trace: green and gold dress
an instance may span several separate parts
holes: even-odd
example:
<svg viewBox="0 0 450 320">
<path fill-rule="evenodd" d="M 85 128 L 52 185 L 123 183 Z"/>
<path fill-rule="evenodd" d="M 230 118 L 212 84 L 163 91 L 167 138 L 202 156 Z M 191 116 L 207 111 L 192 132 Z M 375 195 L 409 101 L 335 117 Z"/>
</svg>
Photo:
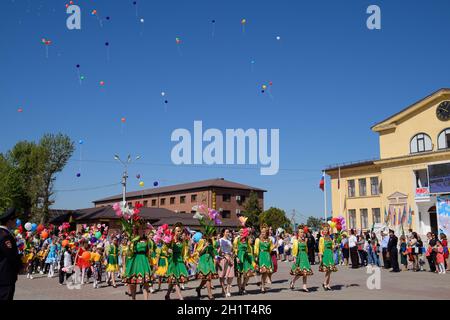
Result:
<svg viewBox="0 0 450 320">
<path fill-rule="evenodd" d="M 168 283 L 173 283 L 175 284 L 180 283 L 184 283 L 188 281 L 188 277 L 189 275 L 186 267 L 185 262 L 187 258 L 187 243 L 181 242 L 174 242 L 169 246 L 172 252 L 169 256 L 168 262 L 167 279 Z"/>
<path fill-rule="evenodd" d="M 152 240 L 148 240 L 148 257 L 150 265 L 152 268 L 156 266 L 157 266 L 156 251 L 157 247 L 155 242 Z"/>
<path fill-rule="evenodd" d="M 197 245 L 197 250 L 199 253 L 199 259 L 197 267 L 197 278 L 202 279 L 209 280 L 218 278 L 218 274 L 216 268 L 215 261 L 215 257 L 217 253 L 218 246 L 217 242 L 213 240 L 212 242 L 202 239 Z"/>
<path fill-rule="evenodd" d="M 327 237 L 323 237 L 320 239 L 319 246 L 319 251 L 322 255 L 322 260 L 319 266 L 319 271 L 322 272 L 336 272 L 337 270 L 333 256 L 333 241 L 331 238 Z"/>
<path fill-rule="evenodd" d="M 167 247 L 164 243 L 162 246 L 158 246 L 156 250 L 157 269 L 156 270 L 155 275 L 163 279 L 161 280 L 164 280 L 167 275 L 168 265 L 168 258 Z"/>
<path fill-rule="evenodd" d="M 307 276 L 314 275 L 310 265 L 307 253 L 308 251 L 306 241 L 299 240 L 295 240 L 293 246 L 292 255 L 296 258 L 294 263 L 291 269 L 290 274 L 296 276 Z"/>
<path fill-rule="evenodd" d="M 134 242 L 131 248 L 132 255 L 127 261 L 125 274 L 123 278 L 123 282 L 131 284 L 145 284 L 151 282 L 152 272 L 147 256 L 148 245 L 146 240 Z"/>
<path fill-rule="evenodd" d="M 243 242 L 239 237 L 234 240 L 234 249 L 236 257 L 235 270 L 237 276 L 243 276 L 249 277 L 254 276 L 255 270 L 253 264 L 254 262 L 251 249 L 247 239 L 246 238 Z M 239 263 L 238 261 L 239 258 Z"/>
<path fill-rule="evenodd" d="M 273 271 L 273 264 L 270 253 L 273 249 L 273 245 L 270 239 L 263 240 L 261 239 L 256 239 L 254 247 L 254 253 L 255 257 L 258 257 L 257 267 L 259 271 L 259 273 L 272 273 Z"/>
<path fill-rule="evenodd" d="M 109 250 L 107 259 L 107 263 L 106 272 L 115 272 L 119 271 L 118 256 L 118 247 L 113 244 L 112 243 L 109 247 Z"/>
</svg>

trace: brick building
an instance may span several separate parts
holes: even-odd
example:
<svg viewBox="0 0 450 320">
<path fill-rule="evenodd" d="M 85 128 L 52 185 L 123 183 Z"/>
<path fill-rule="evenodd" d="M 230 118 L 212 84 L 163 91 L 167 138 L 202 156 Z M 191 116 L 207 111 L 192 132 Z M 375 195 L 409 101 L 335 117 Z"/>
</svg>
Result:
<svg viewBox="0 0 450 320">
<path fill-rule="evenodd" d="M 129 205 L 134 206 L 136 202 L 141 202 L 146 208 L 158 208 L 167 209 L 180 214 L 191 214 L 194 205 L 204 204 L 221 212 L 223 220 L 236 220 L 238 214 L 244 211 L 244 204 L 251 191 L 257 192 L 260 205 L 263 210 L 264 203 L 264 193 L 266 190 L 234 182 L 228 181 L 222 178 L 204 180 L 195 182 L 155 188 L 126 193 L 126 199 Z M 113 196 L 93 201 L 95 207 L 99 207 L 110 206 L 117 202 L 122 201 L 122 194 Z"/>
</svg>

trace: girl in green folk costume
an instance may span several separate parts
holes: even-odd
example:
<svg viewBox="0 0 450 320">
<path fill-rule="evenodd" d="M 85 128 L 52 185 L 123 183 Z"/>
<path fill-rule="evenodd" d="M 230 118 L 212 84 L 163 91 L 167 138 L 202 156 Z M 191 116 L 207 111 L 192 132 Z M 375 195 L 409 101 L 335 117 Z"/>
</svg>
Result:
<svg viewBox="0 0 450 320">
<path fill-rule="evenodd" d="M 201 289 L 206 285 L 208 292 L 208 298 L 213 301 L 214 299 L 212 292 L 212 279 L 218 279 L 218 274 L 216 268 L 215 258 L 217 254 L 218 246 L 218 242 L 214 238 L 214 234 L 203 235 L 203 238 L 197 243 L 195 248 L 195 252 L 198 257 L 197 274 L 197 278 L 201 279 L 200 283 L 196 290 L 198 298 L 201 298 Z"/>
<path fill-rule="evenodd" d="M 153 239 L 154 235 L 154 231 L 150 231 L 148 234 L 148 258 L 150 266 L 153 272 L 156 270 L 158 262 L 156 258 L 156 254 L 157 246 L 154 240 Z M 150 285 L 150 292 L 153 293 L 155 292 L 152 282 Z"/>
<path fill-rule="evenodd" d="M 189 276 L 186 265 L 189 255 L 189 251 L 188 242 L 184 238 L 183 227 L 181 223 L 176 223 L 172 232 L 172 240 L 168 247 L 169 261 L 167 273 L 168 289 L 165 299 L 170 301 L 170 295 L 174 286 L 178 296 L 180 300 L 183 300 L 181 293 L 180 285 L 188 281 L 188 276 Z"/>
<path fill-rule="evenodd" d="M 136 288 L 137 284 L 141 284 L 143 287 L 144 299 L 148 301 L 149 293 L 149 283 L 151 282 L 152 272 L 148 259 L 148 242 L 142 227 L 136 226 L 133 233 L 134 237 L 131 242 L 130 253 L 131 255 L 126 263 L 126 270 L 123 278 L 123 282 L 127 283 L 130 289 L 132 299 L 135 300 L 136 294 Z"/>
<path fill-rule="evenodd" d="M 254 276 L 255 268 L 254 270 L 253 262 L 252 249 L 249 243 L 249 235 L 250 231 L 249 228 L 242 228 L 238 237 L 236 237 L 233 243 L 233 248 L 235 255 L 236 259 L 235 268 L 239 290 L 239 295 L 247 294 L 245 289 L 250 277 Z"/>
<path fill-rule="evenodd" d="M 332 290 L 330 286 L 330 281 L 331 273 L 337 271 L 334 260 L 333 255 L 334 242 L 330 235 L 330 226 L 327 224 L 322 224 L 322 236 L 319 241 L 319 257 L 320 261 L 319 270 L 321 272 L 325 272 L 325 281 L 322 285 L 326 291 Z"/>
<path fill-rule="evenodd" d="M 307 240 L 305 234 L 307 231 L 307 227 L 301 225 L 298 229 L 297 239 L 295 239 L 293 244 L 292 253 L 295 259 L 291 269 L 290 274 L 294 276 L 293 280 L 290 283 L 290 288 L 293 290 L 295 286 L 295 282 L 301 277 L 303 277 L 303 292 L 309 292 L 307 288 L 307 277 L 313 275 L 313 272 L 310 265 L 308 257 L 308 253 Z"/>
<path fill-rule="evenodd" d="M 270 254 L 274 247 L 271 240 L 269 238 L 269 229 L 267 224 L 262 224 L 260 230 L 260 237 L 256 239 L 254 246 L 254 255 L 256 264 L 260 274 L 261 274 L 261 292 L 266 293 L 265 285 L 269 276 L 273 271 L 273 265 L 271 257 L 271 254 Z"/>
<path fill-rule="evenodd" d="M 108 285 L 110 285 L 112 280 L 113 287 L 116 288 L 115 275 L 115 273 L 119 271 L 118 256 L 119 252 L 118 243 L 118 239 L 113 234 L 113 239 L 111 245 L 110 243 L 109 248 L 107 252 L 107 264 L 106 268 L 107 276 L 107 281 Z"/>
</svg>

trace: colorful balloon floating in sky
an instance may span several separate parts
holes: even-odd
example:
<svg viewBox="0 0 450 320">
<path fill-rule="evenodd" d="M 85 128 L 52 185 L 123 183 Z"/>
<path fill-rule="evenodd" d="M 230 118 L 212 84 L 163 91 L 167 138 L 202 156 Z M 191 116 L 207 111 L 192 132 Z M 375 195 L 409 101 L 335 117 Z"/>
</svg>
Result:
<svg viewBox="0 0 450 320">
<path fill-rule="evenodd" d="M 125 123 L 126 122 L 126 118 L 124 117 L 122 117 L 121 120 L 122 123 Z"/>
<path fill-rule="evenodd" d="M 136 177 L 138 179 L 140 179 L 141 175 L 139 174 L 137 174 Z"/>
<path fill-rule="evenodd" d="M 181 43 L 181 39 L 178 37 L 176 37 L 176 44 L 180 44 Z"/>
<path fill-rule="evenodd" d="M 98 14 L 97 13 L 97 10 L 93 9 L 95 10 L 92 10 L 91 14 L 94 15 Z"/>
<path fill-rule="evenodd" d="M 23 111 L 23 110 L 20 106 L 17 110 L 18 113 L 22 113 Z"/>
<path fill-rule="evenodd" d="M 139 184 L 140 187 L 144 187 L 144 185 L 145 185 L 143 181 L 140 181 Z"/>
<path fill-rule="evenodd" d="M 81 145 L 85 142 L 84 141 L 80 139 L 79 142 L 80 146 Z"/>
<path fill-rule="evenodd" d="M 77 173 L 76 176 L 76 177 L 80 178 L 78 177 L 81 177 L 81 173 Z"/>
<path fill-rule="evenodd" d="M 69 6 L 69 5 L 73 5 L 75 3 L 72 1 L 70 1 L 69 4 L 64 5 L 66 6 L 67 9 Z"/>
<path fill-rule="evenodd" d="M 157 187 L 159 183 L 156 181 L 154 181 L 153 184 L 154 187 Z"/>
<path fill-rule="evenodd" d="M 144 23 L 145 21 L 142 17 L 140 20 L 141 23 Z"/>
<path fill-rule="evenodd" d="M 161 96 L 165 97 L 163 96 L 165 96 L 165 92 L 161 92 Z"/>
<path fill-rule="evenodd" d="M 105 82 L 103 81 L 101 81 L 99 82 L 100 86 L 104 86 L 105 84 Z"/>
<path fill-rule="evenodd" d="M 278 40 L 278 41 L 282 38 L 280 36 L 276 36 L 276 40 Z"/>
<path fill-rule="evenodd" d="M 241 21 L 241 24 L 244 25 L 246 24 L 246 20 L 244 17 Z"/>
</svg>

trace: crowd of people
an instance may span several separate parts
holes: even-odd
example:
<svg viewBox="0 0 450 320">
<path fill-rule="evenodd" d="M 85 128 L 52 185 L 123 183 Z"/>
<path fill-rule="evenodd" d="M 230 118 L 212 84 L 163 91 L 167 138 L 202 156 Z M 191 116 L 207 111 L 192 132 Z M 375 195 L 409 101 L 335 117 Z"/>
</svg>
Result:
<svg viewBox="0 0 450 320">
<path fill-rule="evenodd" d="M 313 233 L 307 226 L 299 226 L 295 233 L 288 233 L 280 228 L 276 230 L 264 224 L 257 230 L 241 225 L 238 231 L 222 228 L 207 234 L 192 230 L 178 223 L 171 227 L 164 225 L 156 229 L 148 225 L 142 225 L 134 228 L 132 234 L 109 230 L 106 225 L 84 225 L 80 232 L 69 231 L 70 226 L 67 222 L 58 228 L 51 226 L 41 233 L 26 232 L 25 236 L 19 232 L 15 232 L 17 249 L 21 257 L 26 278 L 31 280 L 38 274 L 58 278 L 59 284 L 90 284 L 97 289 L 102 282 L 109 286 L 117 287 L 118 281 L 126 284 L 125 293 L 135 300 L 137 291 L 141 291 L 147 300 L 150 294 L 161 290 L 164 284 L 168 300 L 174 291 L 179 299 L 183 299 L 184 283 L 196 279 L 201 279 L 195 293 L 200 298 L 205 287 L 209 299 L 213 299 L 214 286 L 218 284 L 224 297 L 247 294 L 246 288 L 250 279 L 256 276 L 261 293 L 265 294 L 280 263 L 291 263 L 289 288 L 294 289 L 297 280 L 302 279 L 302 291 L 308 292 L 307 279 L 314 274 L 310 265 L 319 263 L 319 272 L 324 273 L 323 289 L 329 291 L 332 273 L 337 271 L 338 265 L 354 268 L 370 265 L 392 269 L 391 272 L 399 272 L 402 265 L 403 270 L 422 271 L 428 261 L 429 271 L 443 274 L 447 271 L 448 250 L 446 235 L 440 233 L 439 238 L 428 232 L 426 243 L 412 230 L 398 239 L 393 230 L 386 233 L 382 232 L 380 240 L 374 232 L 357 233 L 353 230 L 334 233 L 329 224 L 323 224 L 320 231 Z M 232 292 L 232 285 L 236 278 L 238 292 Z"/>
</svg>

